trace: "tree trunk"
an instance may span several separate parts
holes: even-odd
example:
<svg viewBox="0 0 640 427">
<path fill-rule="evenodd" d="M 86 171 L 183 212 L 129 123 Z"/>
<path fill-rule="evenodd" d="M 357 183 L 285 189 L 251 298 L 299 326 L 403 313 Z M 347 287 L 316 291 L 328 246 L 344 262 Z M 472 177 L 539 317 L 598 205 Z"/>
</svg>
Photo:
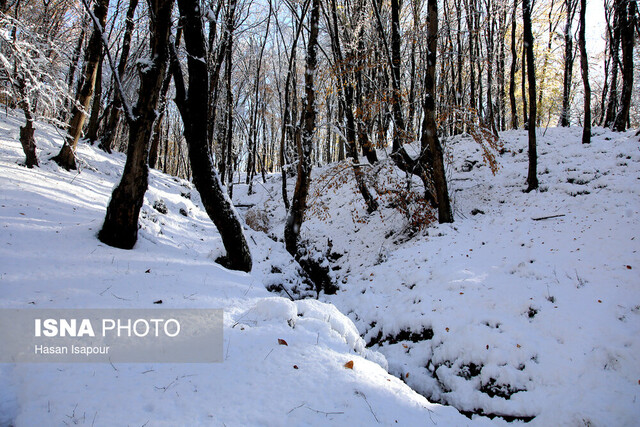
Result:
<svg viewBox="0 0 640 427">
<path fill-rule="evenodd" d="M 527 50 L 526 41 L 523 42 L 522 59 L 522 70 L 521 89 L 523 108 L 523 128 L 527 131 L 529 128 L 529 123 L 530 119 L 528 116 L 528 103 L 526 86 L 527 76 Z"/>
<path fill-rule="evenodd" d="M 585 34 L 586 26 L 586 21 L 585 17 L 586 13 L 586 0 L 580 0 L 581 5 L 580 16 L 579 44 L 580 50 L 581 69 L 584 89 L 584 120 L 582 140 L 582 144 L 589 144 L 591 139 L 591 90 L 589 82 L 588 67 L 588 59 L 586 47 L 586 38 Z"/>
<path fill-rule="evenodd" d="M 86 33 L 86 27 L 84 19 L 83 21 L 82 28 L 76 44 L 70 65 L 67 77 L 67 84 L 68 92 L 71 93 L 72 92 L 73 84 L 77 67 L 79 62 Z M 69 105 L 69 98 L 66 98 L 64 102 L 62 110 L 60 116 L 61 121 L 65 121 L 69 118 L 67 116 L 68 112 L 67 112 Z"/>
<path fill-rule="evenodd" d="M 437 0 L 427 0 L 427 19 L 428 23 L 427 32 L 427 50 L 424 86 L 423 113 L 424 111 L 421 140 L 421 149 L 424 161 L 428 158 L 430 164 L 425 164 L 426 168 L 432 168 L 433 179 L 436 192 L 436 198 L 438 206 L 438 218 L 440 223 L 453 223 L 453 217 L 448 192 L 445 172 L 443 151 L 437 133 L 437 127 L 435 119 L 435 75 L 437 55 L 438 33 L 438 19 Z M 426 153 L 431 154 L 426 157 Z"/>
<path fill-rule="evenodd" d="M 102 99 L 102 79 L 103 55 L 101 55 L 98 65 L 98 70 L 97 70 L 94 94 L 92 102 L 91 113 L 86 136 L 87 140 L 92 144 L 97 140 L 97 136 L 100 123 L 100 114 Z"/>
<path fill-rule="evenodd" d="M 566 18 L 564 33 L 565 48 L 564 55 L 564 65 L 563 88 L 562 109 L 559 122 L 559 125 L 563 127 L 568 127 L 570 124 L 570 95 L 572 80 L 573 62 L 574 58 L 573 51 L 573 43 L 572 24 L 576 7 L 575 0 L 565 0 Z"/>
<path fill-rule="evenodd" d="M 114 91 L 114 98 L 107 109 L 104 129 L 99 147 L 110 154 L 113 147 L 113 143 L 121 116 L 122 101 L 118 93 Z M 125 71 L 128 60 L 133 29 L 134 29 L 134 14 L 139 0 L 130 0 L 126 17 L 125 31 L 123 37 L 122 48 L 118 66 L 118 74 L 121 79 Z"/>
<path fill-rule="evenodd" d="M 331 0 L 331 14 L 333 21 L 333 31 L 330 32 L 337 70 L 338 84 L 340 88 L 338 93 L 344 106 L 343 111 L 345 116 L 347 144 L 347 151 L 353 162 L 353 170 L 358 188 L 367 206 L 368 213 L 371 213 L 378 209 L 378 204 L 366 185 L 364 173 L 361 170 L 356 139 L 356 126 L 353 111 L 354 100 L 353 99 L 353 87 L 346 81 L 349 70 L 345 69 L 345 61 L 343 57 L 337 19 L 337 13 L 336 0 Z"/>
<path fill-rule="evenodd" d="M 207 120 L 209 100 L 208 83 L 208 71 L 206 62 L 200 59 L 206 57 L 206 45 L 202 24 L 202 17 L 198 2 L 193 0 L 178 0 L 179 11 L 184 21 L 184 36 L 188 57 L 189 86 L 188 93 L 185 89 L 184 80 L 178 59 L 174 51 L 172 61 L 172 71 L 176 88 L 176 102 L 184 124 L 184 134 L 189 150 L 189 158 L 193 175 L 193 181 L 201 197 L 204 208 L 218 229 L 227 253 L 219 262 L 231 269 L 249 272 L 252 267 L 252 258 L 243 231 L 241 223 L 229 197 L 224 191 L 212 160 L 210 145 L 207 138 Z"/>
<path fill-rule="evenodd" d="M 509 96 L 510 100 L 511 116 L 511 129 L 518 129 L 518 124 L 517 109 L 515 93 L 515 78 L 517 70 L 517 60 L 516 37 L 516 12 L 517 0 L 514 0 L 514 4 L 512 13 L 511 40 L 511 54 L 512 58 L 510 72 Z"/>
<path fill-rule="evenodd" d="M 620 59 L 619 58 L 620 35 L 621 33 L 619 11 L 617 5 L 614 9 L 613 28 L 613 32 L 609 27 L 609 55 L 611 63 L 610 86 L 609 99 L 607 105 L 604 122 L 604 126 L 611 128 L 613 127 L 618 109 L 618 104 L 619 100 L 618 93 L 618 72 Z"/>
<path fill-rule="evenodd" d="M 536 81 L 533 46 L 534 41 L 531 24 L 531 17 L 530 0 L 523 0 L 523 15 L 524 37 L 524 43 L 526 54 L 526 61 L 528 78 L 529 100 L 528 137 L 528 149 L 529 165 L 527 182 L 528 186 L 526 191 L 529 192 L 538 188 L 537 167 L 536 121 L 537 110 L 536 101 Z"/>
<path fill-rule="evenodd" d="M 148 146 L 154 121 L 157 114 L 156 109 L 163 80 L 167 68 L 169 36 L 171 29 L 171 14 L 173 6 L 173 0 L 152 0 L 148 3 L 155 20 L 150 20 L 150 66 L 140 68 L 141 82 L 138 94 L 138 100 L 133 111 L 133 117 L 129 124 L 130 128 L 126 162 L 120 183 L 114 190 L 108 206 L 104 223 L 98 237 L 105 244 L 124 249 L 132 249 L 137 240 L 139 214 L 148 185 Z"/>
<path fill-rule="evenodd" d="M 316 121 L 316 113 L 314 80 L 317 63 L 318 31 L 320 1 L 312 0 L 309 28 L 309 38 L 307 46 L 305 81 L 305 93 L 304 106 L 302 114 L 303 124 L 301 141 L 298 145 L 298 174 L 294 193 L 284 230 L 285 245 L 288 252 L 293 256 L 298 256 L 298 239 L 305 212 L 307 207 L 306 203 L 311 180 L 312 165 L 311 161 L 313 137 Z"/>
<path fill-rule="evenodd" d="M 620 18 L 619 23 L 621 32 L 622 56 L 622 91 L 620 99 L 620 107 L 613 126 L 613 130 L 618 132 L 625 131 L 628 123 L 633 85 L 633 73 L 634 69 L 633 58 L 634 43 L 635 39 L 636 4 L 636 0 L 616 0 L 617 5 L 620 9 Z"/>
<path fill-rule="evenodd" d="M 93 13 L 100 24 L 100 29 L 94 25 L 93 33 L 88 43 L 84 76 L 84 82 L 74 108 L 72 116 L 64 143 L 59 153 L 52 159 L 62 167 L 68 170 L 77 169 L 75 158 L 75 152 L 82 130 L 85 120 L 87 111 L 93 94 L 95 81 L 102 50 L 102 43 L 101 38 L 102 30 L 105 26 L 109 3 L 109 0 L 98 0 L 94 6 Z"/>
</svg>

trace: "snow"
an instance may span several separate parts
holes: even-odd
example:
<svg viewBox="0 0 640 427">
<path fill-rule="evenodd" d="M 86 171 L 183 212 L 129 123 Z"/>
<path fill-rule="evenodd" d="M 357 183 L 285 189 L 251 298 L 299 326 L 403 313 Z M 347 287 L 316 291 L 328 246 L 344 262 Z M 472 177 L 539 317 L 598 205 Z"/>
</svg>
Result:
<svg viewBox="0 0 640 427">
<path fill-rule="evenodd" d="M 110 248 L 96 239 L 112 189 L 118 183 L 124 163 L 124 154 L 109 155 L 82 143 L 78 146 L 80 172 L 66 172 L 49 160 L 63 143 L 59 131 L 48 125 L 37 123 L 36 137 L 41 167 L 30 170 L 20 165 L 24 158 L 18 139 L 21 115 L 0 116 L 0 308 L 220 308 L 224 310 L 224 363 L 214 364 L 0 364 L 0 425 L 26 426 L 35 425 L 309 425 L 343 424 L 348 425 L 421 425 L 425 424 L 466 425 L 471 421 L 453 408 L 432 403 L 386 371 L 386 357 L 368 348 L 351 320 L 331 304 L 313 300 L 292 300 L 267 292 L 265 283 L 285 282 L 287 287 L 303 286 L 296 274 L 296 265 L 282 245 L 262 233 L 246 230 L 254 258 L 254 271 L 250 274 L 227 270 L 213 261 L 223 250 L 221 239 L 202 207 L 199 196 L 190 183 L 153 171 L 141 214 L 138 244 L 130 251 Z M 161 198 L 169 211 L 163 215 L 152 207 Z M 474 424 L 493 424 L 488 420 L 476 416 Z M 188 211 L 187 218 L 178 212 L 181 208 Z M 352 370 L 344 366 L 352 360 Z"/>
<path fill-rule="evenodd" d="M 301 239 L 330 261 L 331 273 L 341 288 L 336 295 L 320 295 L 321 301 L 330 302 L 351 319 L 371 348 L 384 354 L 393 373 L 430 400 L 449 404 L 464 412 L 498 415 L 491 423 L 499 424 L 507 420 L 531 420 L 529 425 L 636 425 L 640 412 L 640 294 L 639 283 L 640 150 L 634 132 L 614 133 L 602 128 L 593 128 L 592 145 L 581 145 L 581 127 L 537 129 L 540 190 L 524 194 L 527 166 L 527 131 L 511 131 L 500 134 L 505 150 L 498 158 L 500 165 L 495 177 L 483 160 L 483 150 L 467 135 L 445 140 L 448 162 L 447 171 L 455 215 L 454 224 L 433 225 L 416 233 L 406 216 L 418 212 L 398 205 L 399 196 L 379 193 L 380 209 L 369 216 L 349 168 L 340 164 L 314 169 L 308 214 L 301 228 Z M 263 193 L 247 196 L 236 186 L 236 201 L 263 206 L 271 220 L 271 235 L 282 236 L 284 212 L 280 199 Z M 398 195 L 407 195 L 405 176 L 383 159 L 382 164 L 367 169 L 370 188 L 395 188 Z M 280 182 L 275 175 L 264 185 L 277 196 Z M 410 191 L 421 192 L 421 184 L 414 180 Z"/>
</svg>

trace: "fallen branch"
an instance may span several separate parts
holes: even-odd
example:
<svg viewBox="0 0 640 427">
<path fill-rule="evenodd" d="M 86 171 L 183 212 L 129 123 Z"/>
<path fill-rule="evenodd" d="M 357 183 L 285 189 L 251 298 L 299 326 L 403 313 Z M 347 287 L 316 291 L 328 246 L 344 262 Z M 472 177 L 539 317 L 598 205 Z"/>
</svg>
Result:
<svg viewBox="0 0 640 427">
<path fill-rule="evenodd" d="M 560 217 L 564 217 L 566 215 L 564 214 L 557 214 L 559 215 L 546 216 L 544 217 L 532 218 L 532 220 L 537 221 L 548 219 L 556 218 Z"/>
</svg>

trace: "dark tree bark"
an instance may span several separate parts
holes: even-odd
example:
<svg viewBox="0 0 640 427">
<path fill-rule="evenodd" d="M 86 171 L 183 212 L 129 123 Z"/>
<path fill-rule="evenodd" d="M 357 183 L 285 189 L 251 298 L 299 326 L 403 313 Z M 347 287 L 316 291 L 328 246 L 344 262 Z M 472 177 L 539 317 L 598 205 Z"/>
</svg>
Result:
<svg viewBox="0 0 640 427">
<path fill-rule="evenodd" d="M 564 61 L 563 92 L 562 105 L 562 109 L 559 122 L 559 125 L 563 127 L 568 127 L 570 124 L 570 114 L 569 110 L 570 106 L 570 100 L 574 57 L 573 48 L 573 42 L 572 25 L 576 8 L 577 0 L 565 0 L 566 23 L 565 24 L 563 37 L 565 42 Z"/>
<path fill-rule="evenodd" d="M 529 165 L 527 181 L 528 186 L 526 191 L 529 192 L 538 188 L 537 167 L 536 121 L 537 110 L 536 99 L 536 85 L 535 68 L 533 47 L 534 41 L 531 23 L 531 17 L 530 0 L 523 0 L 523 16 L 524 38 L 524 43 L 526 54 L 526 62 L 528 78 L 529 104 L 528 133 L 528 149 Z"/>
<path fill-rule="evenodd" d="M 141 80 L 137 102 L 133 110 L 133 117 L 128 118 L 130 128 L 126 162 L 120 183 L 114 190 L 108 206 L 104 223 L 98 237 L 105 244 L 124 249 L 132 249 L 137 240 L 139 214 L 148 185 L 148 146 L 156 113 L 159 96 L 168 61 L 168 48 L 171 25 L 171 14 L 174 0 L 149 0 L 150 11 L 155 19 L 150 19 L 150 49 L 151 53 L 148 63 L 140 67 Z"/>
<path fill-rule="evenodd" d="M 107 108 L 105 115 L 105 124 L 103 133 L 99 147 L 105 151 L 111 153 L 115 136 L 121 117 L 121 113 L 122 101 L 117 91 L 114 91 L 114 98 Z M 125 72 L 128 61 L 130 50 L 131 40 L 134 27 L 134 14 L 139 0 L 130 0 L 125 20 L 125 31 L 123 37 L 122 48 L 118 65 L 118 76 L 122 77 Z"/>
<path fill-rule="evenodd" d="M 102 30 L 105 26 L 108 8 L 109 4 L 109 0 L 98 0 L 94 6 L 93 13 L 101 26 L 97 27 L 94 22 L 93 32 L 88 44 L 87 49 L 86 61 L 84 75 L 84 81 L 74 108 L 72 116 L 64 143 L 59 153 L 52 159 L 62 167 L 68 170 L 77 169 L 75 158 L 75 152 L 82 130 L 86 117 L 85 113 L 88 109 L 94 90 L 94 86 L 102 50 L 102 42 L 101 40 Z"/>
<path fill-rule="evenodd" d="M 523 107 L 523 127 L 525 130 L 529 130 L 529 125 L 528 108 L 527 89 L 526 85 L 527 79 L 527 49 L 526 42 L 523 42 L 522 57 L 522 66 L 521 91 Z"/>
<path fill-rule="evenodd" d="M 184 22 L 184 38 L 188 56 L 189 87 L 187 92 L 181 68 L 174 50 L 172 57 L 172 72 L 176 89 L 175 101 L 181 115 L 184 126 L 184 134 L 189 150 L 189 158 L 193 175 L 193 181 L 201 197 L 205 210 L 216 226 L 220 234 L 227 253 L 225 257 L 218 261 L 231 269 L 249 272 L 252 267 L 252 259 L 240 221 L 228 196 L 224 191 L 213 164 L 210 145 L 207 138 L 207 121 L 209 100 L 208 81 L 209 77 L 206 61 L 201 60 L 206 57 L 206 44 L 202 22 L 202 13 L 197 0 L 178 0 L 179 11 Z"/>
<path fill-rule="evenodd" d="M 315 91 L 314 80 L 317 63 L 318 33 L 319 15 L 320 4 L 319 0 L 312 0 L 311 12 L 309 26 L 309 38 L 307 46 L 307 52 L 305 78 L 305 97 L 301 116 L 303 124 L 301 141 L 298 145 L 298 174 L 294 193 L 284 230 L 285 245 L 288 252 L 293 256 L 298 256 L 298 239 L 305 212 L 307 207 L 306 203 L 311 180 L 312 165 L 311 160 L 313 140 L 313 133 L 315 128 L 316 116 Z"/>
<path fill-rule="evenodd" d="M 628 121 L 631 101 L 631 97 L 633 86 L 633 55 L 635 36 L 634 32 L 637 12 L 635 0 L 616 0 L 617 7 L 620 11 L 619 22 L 621 34 L 622 56 L 622 91 L 620 99 L 620 107 L 613 126 L 613 130 L 618 132 L 626 130 Z"/>
<path fill-rule="evenodd" d="M 423 162 L 428 157 L 430 162 L 429 166 L 432 170 L 438 208 L 438 218 L 440 223 L 453 223 L 453 217 L 450 203 L 444 166 L 444 159 L 442 147 L 438 138 L 435 117 L 435 77 L 438 37 L 438 19 L 437 0 L 428 0 L 427 5 L 427 45 L 426 68 L 425 72 L 423 108 L 424 112 L 421 140 L 421 153 L 430 153 L 429 157 L 423 154 Z"/>
<path fill-rule="evenodd" d="M 586 21 L 585 17 L 586 13 L 586 0 L 580 0 L 580 19 L 579 42 L 581 68 L 584 90 L 584 120 L 582 140 L 582 144 L 589 144 L 591 140 L 591 90 L 589 82 L 588 67 L 588 59 L 586 47 L 586 38 L 585 34 L 586 28 Z"/>
<path fill-rule="evenodd" d="M 517 60 L 516 37 L 516 22 L 517 0 L 514 0 L 511 21 L 512 19 L 511 34 L 511 62 L 510 75 L 509 94 L 511 113 L 511 129 L 518 129 L 518 121 L 516 100 L 515 93 L 515 78 L 517 70 Z"/>
</svg>

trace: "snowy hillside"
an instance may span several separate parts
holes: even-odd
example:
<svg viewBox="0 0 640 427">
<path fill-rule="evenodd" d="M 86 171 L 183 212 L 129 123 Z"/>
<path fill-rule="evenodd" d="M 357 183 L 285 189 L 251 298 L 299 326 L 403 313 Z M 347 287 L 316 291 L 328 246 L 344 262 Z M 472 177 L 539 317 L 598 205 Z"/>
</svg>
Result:
<svg viewBox="0 0 640 427">
<path fill-rule="evenodd" d="M 135 249 L 127 252 L 102 245 L 96 238 L 112 188 L 118 180 L 124 161 L 123 154 L 107 155 L 90 146 L 79 147 L 81 174 L 65 172 L 48 160 L 58 150 L 62 140 L 53 128 L 38 123 L 36 134 L 42 167 L 29 170 L 20 165 L 23 156 L 18 139 L 20 117 L 0 117 L 0 308 L 224 308 L 224 363 L 212 364 L 0 364 L 0 425 L 22 426 L 49 425 L 131 426 L 226 425 L 323 425 L 330 423 L 349 425 L 419 425 L 433 422 L 442 425 L 466 425 L 471 421 L 450 407 L 432 404 L 384 369 L 386 361 L 380 354 L 367 350 L 352 322 L 332 306 L 314 300 L 294 301 L 269 294 L 262 282 L 277 280 L 270 273 L 273 269 L 284 280 L 295 276 L 295 268 L 282 246 L 258 232 L 248 232 L 255 259 L 253 275 L 229 271 L 212 262 L 222 251 L 221 239 L 200 206 L 199 197 L 189 183 L 153 172 L 142 215 L 140 237 Z M 166 215 L 154 209 L 153 205 L 166 205 Z M 352 370 L 344 365 L 353 360 Z"/>
<path fill-rule="evenodd" d="M 300 235 L 326 255 L 341 289 L 336 295 L 321 296 L 352 318 L 366 342 L 387 356 L 391 372 L 431 400 L 450 404 L 467 414 L 482 413 L 508 420 L 531 421 L 531 425 L 637 425 L 640 414 L 640 146 L 633 132 L 618 134 L 597 127 L 590 146 L 580 145 L 581 128 L 538 130 L 540 191 L 524 194 L 527 166 L 527 134 L 523 130 L 503 133 L 504 151 L 499 157 L 500 169 L 495 176 L 483 162 L 481 148 L 468 136 L 447 141 L 447 150 L 453 161 L 448 171 L 456 223 L 449 225 L 434 225 L 416 234 L 391 197 L 383 196 L 380 210 L 369 217 L 348 169 L 341 175 L 339 169 L 315 171 L 314 207 Z M 282 235 L 284 212 L 278 195 L 279 182 L 271 182 L 261 194 L 237 198 L 244 203 L 265 204 L 272 215 L 272 235 Z M 405 179 L 383 165 L 369 170 L 370 185 L 376 188 L 376 181 L 397 182 Z"/>
<path fill-rule="evenodd" d="M 302 228 L 301 238 L 327 256 L 326 265 L 340 288 L 336 295 L 293 301 L 283 291 L 280 297 L 264 288 L 315 296 L 280 242 L 285 214 L 281 200 L 279 175 L 268 176 L 266 184 L 257 179 L 251 196 L 244 185 L 235 184 L 234 202 L 253 206 L 239 210 L 258 231 L 246 230 L 255 265 L 251 275 L 229 271 L 212 262 L 223 252 L 222 243 L 191 184 L 153 171 L 143 210 L 138 244 L 132 252 L 109 248 L 96 239 L 110 193 L 123 167 L 123 154 L 108 155 L 88 145 L 79 146 L 81 174 L 65 172 L 46 159 L 56 153 L 62 140 L 53 127 L 40 124 L 36 133 L 42 167 L 29 170 L 20 165 L 23 155 L 17 139 L 20 117 L 0 117 L 0 308 L 224 308 L 224 362 L 220 364 L 0 364 L 0 425 L 378 425 L 555 425 L 634 426 L 640 415 L 640 253 L 640 150 L 637 137 L 596 128 L 591 146 L 580 145 L 580 128 L 539 130 L 541 191 L 523 194 L 526 166 L 526 132 L 503 133 L 504 150 L 495 177 L 483 162 L 479 146 L 467 136 L 446 142 L 452 161 L 448 171 L 456 222 L 415 231 L 407 215 L 420 216 L 419 205 L 398 206 L 398 201 L 415 189 L 380 194 L 381 209 L 368 217 L 349 170 L 338 164 L 315 171 L 311 199 L 314 205 Z M 372 188 L 403 188 L 405 178 L 384 162 L 368 171 Z"/>
</svg>

